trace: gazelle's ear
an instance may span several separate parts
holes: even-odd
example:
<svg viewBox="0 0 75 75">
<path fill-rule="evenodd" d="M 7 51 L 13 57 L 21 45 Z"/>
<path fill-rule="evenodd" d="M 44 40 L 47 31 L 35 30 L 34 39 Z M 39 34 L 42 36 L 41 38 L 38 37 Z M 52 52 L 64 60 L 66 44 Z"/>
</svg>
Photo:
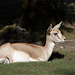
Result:
<svg viewBox="0 0 75 75">
<path fill-rule="evenodd" d="M 50 35 L 50 33 L 52 30 L 52 25 L 51 23 L 47 30 L 47 34 Z"/>
<path fill-rule="evenodd" d="M 54 25 L 54 29 L 59 29 L 62 23 L 62 20 L 60 23 L 55 26 Z"/>
<path fill-rule="evenodd" d="M 50 24 L 50 25 L 47 30 L 47 31 L 51 31 L 52 29 L 52 24 Z"/>
</svg>

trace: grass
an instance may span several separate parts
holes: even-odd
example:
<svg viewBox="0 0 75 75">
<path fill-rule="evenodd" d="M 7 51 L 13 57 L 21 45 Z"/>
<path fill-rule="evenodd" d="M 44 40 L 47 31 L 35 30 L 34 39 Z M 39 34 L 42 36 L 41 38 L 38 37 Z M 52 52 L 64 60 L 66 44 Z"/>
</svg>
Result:
<svg viewBox="0 0 75 75">
<path fill-rule="evenodd" d="M 6 64 L 0 64 L 0 75 L 74 75 L 75 73 L 75 53 L 74 52 L 70 52 L 64 51 L 66 52 L 59 50 L 55 51 L 61 53 L 59 54 L 64 54 L 64 58 L 58 59 L 59 58 L 55 59 L 51 60 L 53 61 L 45 62 L 34 62 L 20 63 Z"/>
</svg>

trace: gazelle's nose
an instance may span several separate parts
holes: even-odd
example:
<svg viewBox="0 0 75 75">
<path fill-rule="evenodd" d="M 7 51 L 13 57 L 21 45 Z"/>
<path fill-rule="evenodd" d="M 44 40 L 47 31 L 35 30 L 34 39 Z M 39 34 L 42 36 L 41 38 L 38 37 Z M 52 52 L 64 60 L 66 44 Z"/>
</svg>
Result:
<svg viewBox="0 0 75 75">
<path fill-rule="evenodd" d="M 63 40 L 66 41 L 66 39 Z"/>
<path fill-rule="evenodd" d="M 66 41 L 66 37 L 64 40 Z"/>
<path fill-rule="evenodd" d="M 64 38 L 64 42 L 68 41 L 66 40 L 68 39 Z"/>
<path fill-rule="evenodd" d="M 66 37 L 64 35 L 63 38 L 64 36 L 64 41 L 66 41 Z"/>
</svg>

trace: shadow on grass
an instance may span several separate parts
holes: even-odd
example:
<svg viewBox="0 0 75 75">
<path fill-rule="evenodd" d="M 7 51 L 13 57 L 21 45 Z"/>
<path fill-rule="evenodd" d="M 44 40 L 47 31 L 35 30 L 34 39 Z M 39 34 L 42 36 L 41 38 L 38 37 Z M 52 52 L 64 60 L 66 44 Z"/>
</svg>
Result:
<svg viewBox="0 0 75 75">
<path fill-rule="evenodd" d="M 52 61 L 54 59 L 59 59 L 64 58 L 64 55 L 63 55 L 58 52 L 53 52 L 51 57 L 50 57 L 48 61 Z"/>
</svg>

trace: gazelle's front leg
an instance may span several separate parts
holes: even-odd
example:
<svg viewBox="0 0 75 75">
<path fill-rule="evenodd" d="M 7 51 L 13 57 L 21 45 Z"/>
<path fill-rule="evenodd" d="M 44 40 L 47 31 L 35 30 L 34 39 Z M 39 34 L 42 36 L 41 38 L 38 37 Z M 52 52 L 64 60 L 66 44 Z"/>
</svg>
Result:
<svg viewBox="0 0 75 75">
<path fill-rule="evenodd" d="M 5 63 L 9 64 L 9 62 L 10 62 L 8 58 L 0 58 L 0 63 L 7 64 Z"/>
</svg>

